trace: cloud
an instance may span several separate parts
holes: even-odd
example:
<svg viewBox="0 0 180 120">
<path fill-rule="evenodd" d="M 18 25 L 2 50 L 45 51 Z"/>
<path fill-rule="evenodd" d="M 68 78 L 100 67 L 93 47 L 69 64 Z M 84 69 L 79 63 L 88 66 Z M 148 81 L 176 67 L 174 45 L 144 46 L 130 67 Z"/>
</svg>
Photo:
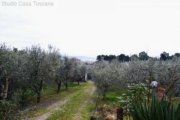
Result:
<svg viewBox="0 0 180 120">
<path fill-rule="evenodd" d="M 178 46 L 180 37 L 179 35 L 180 31 L 180 8 L 180 2 L 176 0 L 146 0 L 148 1 L 140 0 L 89 0 L 48 0 L 54 3 L 54 7 L 37 7 L 33 6 L 29 7 L 0 7 L 0 13 L 1 17 L 0 22 L 0 40 L 14 46 L 21 48 L 35 44 L 39 44 L 46 49 L 48 44 L 58 47 L 63 54 L 75 56 L 95 56 L 99 54 L 118 54 L 123 53 L 128 54 L 132 54 L 140 52 L 144 50 L 150 54 L 156 56 L 161 52 L 165 50 L 171 52 L 171 53 L 180 51 Z"/>
</svg>

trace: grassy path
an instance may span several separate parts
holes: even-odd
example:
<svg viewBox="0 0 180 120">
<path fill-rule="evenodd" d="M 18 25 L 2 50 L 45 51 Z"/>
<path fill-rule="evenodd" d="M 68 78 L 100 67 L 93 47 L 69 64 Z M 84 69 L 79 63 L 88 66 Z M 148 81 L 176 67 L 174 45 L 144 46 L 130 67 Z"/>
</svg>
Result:
<svg viewBox="0 0 180 120">
<path fill-rule="evenodd" d="M 50 120 L 89 120 L 89 118 L 91 114 L 91 109 L 93 109 L 94 105 L 93 101 L 92 101 L 95 90 L 94 84 L 92 82 L 88 82 L 82 89 L 78 91 L 74 94 L 71 97 L 67 103 L 58 110 L 57 110 L 47 119 Z"/>
<path fill-rule="evenodd" d="M 32 118 L 28 118 L 28 120 L 46 120 L 52 113 L 54 111 L 58 109 L 65 104 L 66 104 L 66 102 L 70 99 L 66 98 L 65 100 L 62 100 L 58 102 L 54 103 L 48 107 L 46 108 L 46 112 L 39 116 L 34 117 Z"/>
<path fill-rule="evenodd" d="M 93 96 L 93 95 L 95 91 L 95 87 L 89 87 L 88 89 L 84 90 L 82 94 L 83 94 L 83 95 L 80 101 L 79 102 L 78 110 L 74 113 L 76 114 L 73 114 L 72 120 L 89 120 L 90 115 L 91 117 L 90 111 L 93 107 L 94 109 Z"/>
<path fill-rule="evenodd" d="M 50 99 L 42 101 L 42 103 L 38 105 L 37 109 L 27 112 L 29 113 L 25 116 L 24 120 L 89 120 L 89 118 L 91 114 L 91 109 L 93 109 L 94 105 L 93 100 L 95 89 L 93 82 L 89 81 L 85 83 L 83 83 L 79 86 L 73 87 L 66 91 L 62 91 L 59 95 L 54 95 L 50 96 Z M 49 103 L 48 104 L 48 105 L 45 104 Z"/>
</svg>

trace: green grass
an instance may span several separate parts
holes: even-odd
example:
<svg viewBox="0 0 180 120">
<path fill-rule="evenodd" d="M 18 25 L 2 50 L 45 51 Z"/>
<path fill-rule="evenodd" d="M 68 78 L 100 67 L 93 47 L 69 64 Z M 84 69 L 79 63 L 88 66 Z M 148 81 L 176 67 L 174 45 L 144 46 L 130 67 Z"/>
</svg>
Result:
<svg viewBox="0 0 180 120">
<path fill-rule="evenodd" d="M 82 116 L 83 120 L 89 120 L 92 115 L 92 112 L 95 108 L 96 107 L 95 103 L 92 102 L 88 102 L 88 104 L 86 104 L 86 107 L 85 105 L 82 111 Z M 89 99 L 95 99 L 94 97 L 96 96 L 95 92 L 92 97 L 91 95 L 91 98 L 89 96 Z"/>
<path fill-rule="evenodd" d="M 118 98 L 116 98 L 122 95 L 122 93 L 126 90 L 111 90 L 106 93 L 106 97 L 107 98 L 103 99 L 101 97 L 97 99 L 97 102 L 98 106 L 103 106 L 104 104 L 108 105 L 108 106 L 113 108 L 119 106 Z"/>
<path fill-rule="evenodd" d="M 124 116 L 123 120 L 133 120 L 133 118 L 128 116 Z"/>
<path fill-rule="evenodd" d="M 118 101 L 117 97 L 121 95 L 119 93 L 114 91 L 109 91 L 111 92 L 107 92 L 106 99 L 108 101 L 113 102 L 117 102 Z"/>
<path fill-rule="evenodd" d="M 56 94 L 57 90 L 57 85 L 48 85 L 47 87 L 46 85 L 42 91 L 42 97 L 45 96 L 51 96 L 55 94 Z M 77 88 L 80 86 L 78 84 L 73 82 L 69 82 L 68 84 L 68 88 L 70 89 Z M 65 87 L 63 84 L 61 87 L 60 94 L 62 91 L 66 91 Z M 79 83 L 82 84 L 84 83 Z"/>
<path fill-rule="evenodd" d="M 85 92 L 86 89 L 88 89 L 88 87 L 92 87 L 93 84 L 91 83 L 84 83 L 84 84 L 83 88 L 82 88 L 74 93 L 71 97 L 69 101 L 61 108 L 52 114 L 48 119 L 49 120 L 73 120 L 73 118 L 78 116 L 80 117 L 76 119 L 89 120 L 91 114 L 91 110 L 94 109 L 94 104 L 87 100 L 91 99 L 92 95 L 89 95 L 91 94 Z"/>
<path fill-rule="evenodd" d="M 121 96 L 122 94 L 126 92 L 127 89 L 122 89 L 124 90 L 112 90 L 108 91 L 106 95 L 106 99 L 105 100 L 101 100 L 99 104 L 102 105 L 106 104 L 107 105 L 111 107 L 113 110 L 113 107 L 118 107 L 119 105 L 117 97 Z M 180 97 L 175 97 L 172 99 L 172 103 L 176 105 L 179 103 L 180 103 Z M 124 116 L 124 120 L 132 120 L 132 117 L 126 116 Z"/>
<path fill-rule="evenodd" d="M 82 89 L 86 86 L 87 86 L 87 83 L 82 83 L 79 85 L 78 85 L 75 83 L 69 83 L 69 86 L 68 90 L 65 90 L 65 87 L 63 86 L 59 94 L 56 93 L 56 86 L 52 86 L 52 85 L 49 87 L 44 88 L 42 92 L 41 102 L 40 103 L 44 102 L 45 101 L 52 100 L 56 100 L 56 101 L 65 99 L 70 96 L 72 96 L 76 93 Z M 44 107 L 40 106 L 42 107 L 37 107 L 31 110 L 27 113 L 26 112 L 23 116 L 22 114 L 22 117 L 25 116 L 29 118 L 30 117 L 34 117 L 39 116 L 49 111 L 46 109 L 48 108 Z M 33 102 L 34 101 L 32 105 L 36 105 L 36 98 L 33 98 Z"/>
<path fill-rule="evenodd" d="M 37 108 L 32 111 L 28 112 L 29 113 L 25 116 L 29 118 L 33 116 L 36 117 L 34 116 L 39 116 L 43 114 L 44 113 L 48 112 L 48 110 L 43 108 Z"/>
<path fill-rule="evenodd" d="M 128 90 L 126 89 L 113 89 L 109 90 L 106 94 L 106 98 L 105 99 L 101 99 L 101 96 L 100 99 L 97 100 L 98 108 L 103 108 L 104 105 L 105 107 L 106 105 L 107 109 L 114 110 L 119 107 L 120 107 L 119 101 L 117 97 L 119 97 Z M 101 120 L 103 119 L 102 111 L 97 111 L 99 112 L 98 116 L 94 116 Z M 132 118 L 128 116 L 124 116 L 123 120 L 132 120 Z"/>
<path fill-rule="evenodd" d="M 127 90 L 123 89 L 118 89 L 120 90 L 114 89 L 116 90 L 111 90 L 106 93 L 106 99 L 105 97 L 106 102 L 113 103 L 114 104 L 118 102 L 118 98 L 116 98 L 120 96 Z"/>
<path fill-rule="evenodd" d="M 78 102 L 80 105 L 79 100 L 80 102 L 80 97 L 82 97 L 82 94 L 79 92 L 77 93 L 70 98 L 71 100 L 64 106 L 59 110 L 55 112 L 52 116 L 49 116 L 51 117 L 47 119 L 50 120 L 55 120 L 59 119 L 64 120 L 68 120 L 72 119 L 73 115 L 72 113 L 75 113 L 77 111 L 79 104 L 78 106 Z"/>
</svg>

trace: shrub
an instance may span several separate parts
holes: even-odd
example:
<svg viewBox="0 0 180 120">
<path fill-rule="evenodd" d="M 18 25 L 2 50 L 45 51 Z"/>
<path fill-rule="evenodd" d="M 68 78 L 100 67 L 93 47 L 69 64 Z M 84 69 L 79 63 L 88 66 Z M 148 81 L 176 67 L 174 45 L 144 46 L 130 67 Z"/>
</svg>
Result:
<svg viewBox="0 0 180 120">
<path fill-rule="evenodd" d="M 138 103 L 134 103 L 132 109 L 131 108 L 130 112 L 133 118 L 133 120 L 180 120 L 180 104 L 179 104 L 176 106 L 167 101 L 163 99 L 160 101 L 159 101 L 154 97 L 153 96 L 151 103 L 149 103 L 146 101 L 143 102 L 139 101 Z"/>
<path fill-rule="evenodd" d="M 29 89 L 21 89 L 17 90 L 14 94 L 12 100 L 13 98 L 13 100 L 16 104 L 21 106 L 22 107 L 26 106 L 30 101 L 29 98 L 30 100 L 30 96 L 33 96 L 33 92 Z"/>
<path fill-rule="evenodd" d="M 16 105 L 11 101 L 4 100 L 0 100 L 0 120 L 10 120 L 14 119 L 15 120 L 16 118 L 14 115 L 16 107 Z"/>
<path fill-rule="evenodd" d="M 128 114 L 130 109 L 131 109 L 133 104 L 138 102 L 139 101 L 145 101 L 147 100 L 147 96 L 148 90 L 146 86 L 144 84 L 140 83 L 141 84 L 137 84 L 130 86 L 129 86 L 128 90 L 119 97 L 118 98 L 120 104 L 120 108 L 121 107 L 126 111 L 124 112 Z"/>
</svg>

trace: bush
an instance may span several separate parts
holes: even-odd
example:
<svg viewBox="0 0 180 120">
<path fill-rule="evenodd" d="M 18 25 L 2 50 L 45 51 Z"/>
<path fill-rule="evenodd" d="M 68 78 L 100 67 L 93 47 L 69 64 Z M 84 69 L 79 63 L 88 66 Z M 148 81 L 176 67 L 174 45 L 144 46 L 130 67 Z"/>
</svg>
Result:
<svg viewBox="0 0 180 120">
<path fill-rule="evenodd" d="M 0 100 L 0 120 L 13 120 L 11 119 L 16 120 L 16 117 L 14 115 L 16 107 L 16 105 L 11 101 L 4 100 Z"/>
<path fill-rule="evenodd" d="M 131 108 L 130 112 L 133 118 L 133 120 L 180 120 L 180 104 L 179 104 L 176 106 L 167 101 L 163 99 L 160 101 L 159 101 L 154 97 L 153 96 L 151 103 L 149 103 L 146 101 L 143 102 L 139 101 L 138 103 L 134 103 L 132 109 Z"/>
<path fill-rule="evenodd" d="M 29 101 L 30 96 L 33 96 L 33 92 L 29 89 L 21 89 L 17 90 L 14 94 L 12 100 L 13 98 L 13 100 L 16 104 L 21 106 L 22 107 L 26 106 L 29 102 L 30 100 Z"/>
<path fill-rule="evenodd" d="M 137 84 L 130 86 L 129 86 L 128 90 L 119 97 L 118 98 L 119 104 L 120 102 L 120 107 L 122 107 L 125 111 L 126 114 L 128 114 L 130 110 L 131 109 L 133 104 L 138 102 L 139 101 L 146 101 L 147 99 L 148 90 L 146 86 L 144 85 L 146 84 L 139 83 L 141 84 Z"/>
</svg>

